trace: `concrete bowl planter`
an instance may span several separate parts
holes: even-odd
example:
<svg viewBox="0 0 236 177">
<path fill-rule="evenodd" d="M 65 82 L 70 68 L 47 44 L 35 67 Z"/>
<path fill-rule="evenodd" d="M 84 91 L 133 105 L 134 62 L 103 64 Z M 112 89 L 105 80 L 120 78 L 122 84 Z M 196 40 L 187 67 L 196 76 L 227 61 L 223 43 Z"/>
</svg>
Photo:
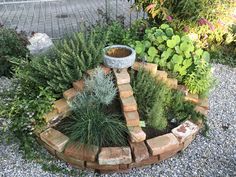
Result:
<svg viewBox="0 0 236 177">
<path fill-rule="evenodd" d="M 135 63 L 136 54 L 135 50 L 127 46 L 123 45 L 111 45 L 113 46 L 109 46 L 105 48 L 104 49 L 104 56 L 103 61 L 104 59 L 104 63 L 107 67 L 112 68 L 118 69 L 127 68 L 133 65 L 134 61 Z"/>
</svg>

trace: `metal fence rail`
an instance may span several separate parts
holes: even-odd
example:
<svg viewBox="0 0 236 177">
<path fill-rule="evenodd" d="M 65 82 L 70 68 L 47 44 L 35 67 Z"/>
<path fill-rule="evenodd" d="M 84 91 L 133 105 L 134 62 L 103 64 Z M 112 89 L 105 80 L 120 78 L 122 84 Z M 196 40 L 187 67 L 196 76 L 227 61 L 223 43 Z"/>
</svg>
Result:
<svg viewBox="0 0 236 177">
<path fill-rule="evenodd" d="M 66 34 L 76 31 L 79 31 L 81 24 L 85 24 L 89 25 L 94 24 L 101 20 L 102 16 L 97 12 L 102 12 L 104 18 L 104 14 L 106 18 L 117 19 L 122 16 L 124 17 L 124 22 L 126 26 L 130 25 L 133 20 L 143 17 L 143 13 L 129 10 L 132 2 L 128 3 L 127 0 L 0 0 L 0 23 L 8 27 L 14 28 L 25 31 L 28 33 L 35 32 L 40 32 L 47 33 L 50 37 L 55 38 L 59 38 Z"/>
</svg>

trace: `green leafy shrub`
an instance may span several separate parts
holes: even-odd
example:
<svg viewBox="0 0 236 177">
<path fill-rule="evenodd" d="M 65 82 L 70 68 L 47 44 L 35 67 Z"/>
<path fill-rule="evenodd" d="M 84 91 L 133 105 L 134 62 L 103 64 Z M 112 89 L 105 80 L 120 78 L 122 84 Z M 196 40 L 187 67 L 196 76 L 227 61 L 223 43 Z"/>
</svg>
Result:
<svg viewBox="0 0 236 177">
<path fill-rule="evenodd" d="M 10 76 L 11 68 L 11 63 L 9 62 L 9 58 L 14 57 L 20 57 L 25 58 L 26 56 L 29 52 L 26 46 L 29 44 L 29 43 L 26 36 L 23 32 L 17 33 L 16 30 L 10 29 L 8 29 L 4 27 L 0 27 L 0 76 L 4 75 L 6 76 Z"/>
<path fill-rule="evenodd" d="M 135 0 L 134 6 L 139 9 L 141 10 L 142 9 L 148 12 L 150 18 L 152 18 L 156 19 L 156 21 L 164 20 L 168 19 L 168 16 L 173 16 L 171 17 L 177 18 L 181 20 L 189 20 L 189 21 L 198 19 L 199 18 L 203 17 L 205 18 L 216 19 L 218 15 L 227 11 L 230 6 L 233 7 L 234 2 L 230 1 L 214 0 L 190 0 L 192 1 L 180 0 L 176 1 L 176 0 Z M 217 11 L 217 16 L 216 14 Z"/>
<path fill-rule="evenodd" d="M 97 41 L 97 34 L 92 30 L 87 36 L 85 33 L 75 33 L 72 37 L 59 42 L 56 46 L 51 52 L 50 56 L 42 56 L 34 58 L 30 62 L 26 62 L 20 63 L 20 68 L 23 69 L 18 72 L 19 73 L 18 77 L 22 78 L 26 78 L 30 81 L 37 85 L 45 87 L 49 87 L 53 92 L 61 94 L 64 91 L 70 87 L 73 81 L 81 79 L 83 74 L 86 70 L 91 69 L 95 67 L 101 63 L 102 59 L 102 50 L 105 44 L 103 40 Z"/>
<path fill-rule="evenodd" d="M 166 24 L 161 24 L 160 28 L 154 27 L 145 31 L 144 41 L 136 41 L 134 45 L 130 45 L 136 48 L 135 49 L 140 59 L 147 59 L 147 62 L 154 63 L 158 64 L 159 68 L 170 71 L 175 75 L 180 82 L 184 83 L 186 78 L 191 77 L 188 75 L 197 75 L 197 77 L 195 77 L 195 81 L 203 83 L 205 82 L 208 86 L 204 86 L 202 90 L 195 88 L 193 84 L 191 88 L 189 88 L 191 93 L 199 93 L 207 92 L 211 83 L 211 80 L 207 83 L 207 79 L 206 81 L 205 78 L 211 79 L 210 67 L 208 63 L 210 56 L 208 52 L 204 51 L 200 48 L 198 48 L 188 36 L 175 34 L 173 30 L 170 26 Z M 201 75 L 198 75 L 197 69 L 202 67 Z M 204 62 L 204 65 L 200 64 Z"/>
<path fill-rule="evenodd" d="M 70 104 L 73 112 L 72 118 L 62 126 L 63 131 L 69 136 L 71 141 L 75 142 L 79 142 L 86 145 L 109 146 L 118 146 L 126 144 L 127 128 L 120 118 L 122 116 L 111 114 L 106 112 L 105 106 L 109 106 L 115 98 L 116 94 L 116 89 L 113 82 L 111 76 L 106 76 L 103 72 L 101 68 L 98 68 L 95 73 L 93 77 L 85 80 L 85 87 L 84 91 L 78 94 Z"/>
<path fill-rule="evenodd" d="M 184 95 L 181 93 L 176 91 L 172 91 L 164 84 L 160 81 L 158 81 L 149 73 L 143 70 L 139 70 L 137 74 L 131 71 L 131 83 L 138 106 L 139 113 L 141 118 L 146 121 L 147 125 L 158 130 L 165 130 L 169 124 L 173 122 L 177 124 L 187 119 L 200 119 L 203 117 L 194 111 L 194 107 L 195 107 L 192 103 L 184 101 Z M 146 102 L 142 101 L 144 100 L 149 100 Z"/>
</svg>

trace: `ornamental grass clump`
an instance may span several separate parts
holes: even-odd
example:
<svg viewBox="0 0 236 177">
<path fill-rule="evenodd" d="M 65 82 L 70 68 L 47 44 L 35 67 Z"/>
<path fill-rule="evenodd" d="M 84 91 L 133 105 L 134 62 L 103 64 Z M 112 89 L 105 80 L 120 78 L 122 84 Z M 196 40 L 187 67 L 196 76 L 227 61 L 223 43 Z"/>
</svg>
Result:
<svg viewBox="0 0 236 177">
<path fill-rule="evenodd" d="M 73 112 L 72 116 L 69 121 L 65 122 L 62 129 L 69 137 L 72 142 L 78 142 L 85 145 L 108 146 L 121 146 L 127 144 L 127 137 L 128 132 L 127 128 L 120 118 L 121 118 L 121 115 L 112 114 L 105 111 L 109 106 L 115 98 L 117 91 L 114 84 L 112 80 L 112 76 L 104 74 L 101 68 L 97 68 L 91 78 L 85 79 L 85 87 L 84 91 L 78 94 L 70 104 Z"/>
</svg>

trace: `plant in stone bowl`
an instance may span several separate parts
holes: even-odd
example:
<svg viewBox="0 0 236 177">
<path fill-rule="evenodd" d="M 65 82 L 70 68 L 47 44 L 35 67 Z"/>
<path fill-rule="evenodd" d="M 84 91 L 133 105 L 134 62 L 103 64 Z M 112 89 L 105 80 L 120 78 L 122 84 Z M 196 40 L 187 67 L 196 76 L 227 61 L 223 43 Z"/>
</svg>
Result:
<svg viewBox="0 0 236 177">
<path fill-rule="evenodd" d="M 112 80 L 111 75 L 105 75 L 101 68 L 97 68 L 94 74 L 91 78 L 85 80 L 85 88 L 83 92 L 77 94 L 77 95 L 70 104 L 72 109 L 73 113 L 69 120 L 65 122 L 62 126 L 63 131 L 67 134 L 72 142 L 78 142 L 82 144 L 88 145 L 105 146 L 116 146 L 125 145 L 127 142 L 127 128 L 123 122 L 120 115 L 116 114 L 109 113 L 105 108 L 110 105 L 115 98 L 116 94 L 116 89 Z"/>
</svg>

